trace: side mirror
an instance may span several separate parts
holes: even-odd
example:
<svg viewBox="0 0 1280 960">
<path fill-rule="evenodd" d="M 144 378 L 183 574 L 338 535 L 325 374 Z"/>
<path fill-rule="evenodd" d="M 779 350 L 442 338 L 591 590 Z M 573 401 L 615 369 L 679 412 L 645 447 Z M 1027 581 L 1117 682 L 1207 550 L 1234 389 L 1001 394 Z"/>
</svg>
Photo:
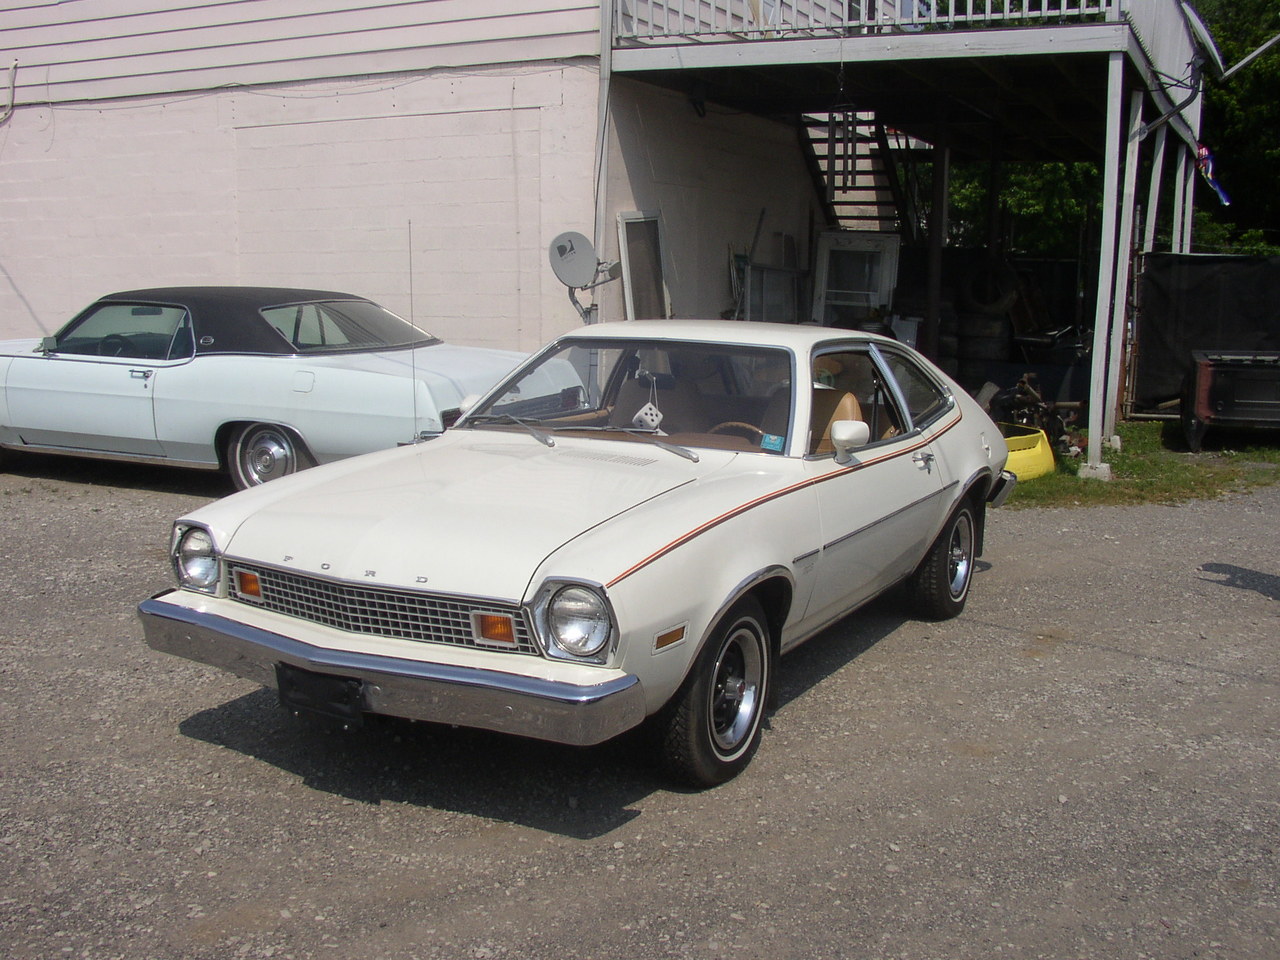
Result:
<svg viewBox="0 0 1280 960">
<path fill-rule="evenodd" d="M 445 429 L 451 428 L 469 410 L 480 400 L 480 394 L 469 394 L 461 400 L 458 406 L 441 411 L 442 424 Z"/>
<path fill-rule="evenodd" d="M 37 352 L 47 354 L 55 352 L 57 347 L 56 336 L 46 336 L 41 339 L 37 348 Z"/>
<path fill-rule="evenodd" d="M 866 445 L 870 439 L 870 427 L 866 422 L 858 420 L 840 420 L 832 423 L 830 435 L 832 444 L 835 449 L 835 460 L 842 463 L 851 459 L 854 450 Z"/>
</svg>

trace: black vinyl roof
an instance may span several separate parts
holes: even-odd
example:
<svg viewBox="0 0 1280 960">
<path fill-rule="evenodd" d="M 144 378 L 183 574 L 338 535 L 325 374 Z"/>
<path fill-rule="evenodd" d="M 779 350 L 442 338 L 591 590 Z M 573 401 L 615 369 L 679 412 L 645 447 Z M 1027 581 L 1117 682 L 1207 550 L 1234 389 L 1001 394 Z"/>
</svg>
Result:
<svg viewBox="0 0 1280 960">
<path fill-rule="evenodd" d="M 111 293 L 94 302 L 120 302 L 182 306 L 192 315 L 197 354 L 242 353 L 291 354 L 296 350 L 259 313 L 261 308 L 319 301 L 350 300 L 370 302 L 367 298 L 343 292 L 299 288 L 243 286 L 186 286 L 147 288 Z M 212 342 L 200 343 L 210 337 Z"/>
</svg>

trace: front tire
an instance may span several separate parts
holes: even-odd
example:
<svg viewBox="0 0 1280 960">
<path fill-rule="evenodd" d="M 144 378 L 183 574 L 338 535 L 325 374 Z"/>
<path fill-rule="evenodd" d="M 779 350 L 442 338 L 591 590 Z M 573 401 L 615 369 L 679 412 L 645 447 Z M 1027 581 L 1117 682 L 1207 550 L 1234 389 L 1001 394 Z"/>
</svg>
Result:
<svg viewBox="0 0 1280 960">
<path fill-rule="evenodd" d="M 313 465 L 309 456 L 300 442 L 287 429 L 272 424 L 254 423 L 241 426 L 234 432 L 228 445 L 227 463 L 232 480 L 237 489 L 244 490 L 293 473 Z"/>
<path fill-rule="evenodd" d="M 756 599 L 748 597 L 738 602 L 722 619 L 697 658 L 681 689 L 658 717 L 662 759 L 669 773 L 681 783 L 700 788 L 714 786 L 730 780 L 747 766 L 760 743 L 764 710 L 773 676 L 769 632 L 763 610 Z"/>
<path fill-rule="evenodd" d="M 912 612 L 926 619 L 943 620 L 957 616 L 964 608 L 971 581 L 975 556 L 977 527 L 972 506 L 966 500 L 953 513 L 926 556 L 908 582 L 908 590 L 912 603 Z"/>
</svg>

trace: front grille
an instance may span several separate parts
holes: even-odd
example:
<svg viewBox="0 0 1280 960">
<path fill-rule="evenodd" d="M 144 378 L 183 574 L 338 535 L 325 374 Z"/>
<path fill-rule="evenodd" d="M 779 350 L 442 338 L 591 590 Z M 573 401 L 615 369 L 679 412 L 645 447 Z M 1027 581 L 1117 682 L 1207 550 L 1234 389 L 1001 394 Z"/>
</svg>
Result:
<svg viewBox="0 0 1280 960">
<path fill-rule="evenodd" d="M 494 649 L 536 655 L 540 652 L 520 608 L 509 605 L 384 588 L 360 586 L 237 562 L 230 564 L 231 599 L 347 632 L 489 650 Z M 472 623 L 473 614 L 491 614 L 512 618 L 515 643 L 499 643 L 478 639 Z M 239 594 L 237 571 L 251 573 L 259 579 L 261 598 Z"/>
</svg>

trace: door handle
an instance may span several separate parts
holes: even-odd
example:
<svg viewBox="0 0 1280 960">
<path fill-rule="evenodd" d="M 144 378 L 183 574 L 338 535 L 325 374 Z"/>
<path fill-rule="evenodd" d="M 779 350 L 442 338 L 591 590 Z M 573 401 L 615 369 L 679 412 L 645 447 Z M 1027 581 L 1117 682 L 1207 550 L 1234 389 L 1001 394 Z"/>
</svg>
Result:
<svg viewBox="0 0 1280 960">
<path fill-rule="evenodd" d="M 921 451 L 914 454 L 912 458 L 914 462 L 924 467 L 930 473 L 936 456 L 929 452 Z"/>
<path fill-rule="evenodd" d="M 151 378 L 154 371 L 149 369 L 130 369 L 130 374 L 131 378 L 138 379 L 147 380 Z"/>
</svg>

